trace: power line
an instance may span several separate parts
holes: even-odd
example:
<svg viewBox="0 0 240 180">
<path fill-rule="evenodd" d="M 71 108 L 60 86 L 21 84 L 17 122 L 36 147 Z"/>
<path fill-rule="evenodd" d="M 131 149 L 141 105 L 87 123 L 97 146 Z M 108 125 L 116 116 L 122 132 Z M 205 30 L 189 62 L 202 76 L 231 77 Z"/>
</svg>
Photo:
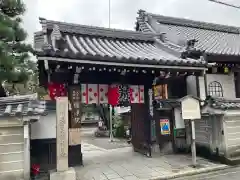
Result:
<svg viewBox="0 0 240 180">
<path fill-rule="evenodd" d="M 222 1 L 214 0 L 209 0 L 209 1 L 220 4 L 230 7 L 237 8 L 235 9 L 240 9 L 240 6 L 235 5 L 227 3 Z"/>
</svg>

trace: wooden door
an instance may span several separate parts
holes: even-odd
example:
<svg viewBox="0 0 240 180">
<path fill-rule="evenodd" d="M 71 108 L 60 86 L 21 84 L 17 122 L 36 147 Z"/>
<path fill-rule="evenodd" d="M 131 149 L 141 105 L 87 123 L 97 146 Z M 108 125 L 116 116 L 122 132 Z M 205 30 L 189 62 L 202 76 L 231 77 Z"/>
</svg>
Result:
<svg viewBox="0 0 240 180">
<path fill-rule="evenodd" d="M 146 124 L 145 118 L 146 112 L 146 108 L 145 104 L 132 104 L 131 107 L 131 118 L 132 136 L 132 143 L 134 150 L 143 154 L 148 155 L 150 154 L 149 144 L 147 140 L 149 131 L 147 130 L 148 126 Z M 150 124 L 150 121 L 149 122 Z"/>
</svg>

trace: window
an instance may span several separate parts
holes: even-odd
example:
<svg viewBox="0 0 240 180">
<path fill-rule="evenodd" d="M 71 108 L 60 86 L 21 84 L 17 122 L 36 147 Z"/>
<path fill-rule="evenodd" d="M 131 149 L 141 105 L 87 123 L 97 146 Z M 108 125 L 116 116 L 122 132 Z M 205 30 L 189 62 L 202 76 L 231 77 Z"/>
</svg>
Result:
<svg viewBox="0 0 240 180">
<path fill-rule="evenodd" d="M 216 81 L 212 81 L 214 82 L 209 83 L 208 88 L 208 95 L 216 97 L 223 97 L 223 91 L 222 87 L 220 83 Z"/>
<path fill-rule="evenodd" d="M 158 85 L 154 86 L 154 98 L 157 99 L 168 99 L 168 88 L 167 84 L 160 84 L 162 85 Z"/>
</svg>

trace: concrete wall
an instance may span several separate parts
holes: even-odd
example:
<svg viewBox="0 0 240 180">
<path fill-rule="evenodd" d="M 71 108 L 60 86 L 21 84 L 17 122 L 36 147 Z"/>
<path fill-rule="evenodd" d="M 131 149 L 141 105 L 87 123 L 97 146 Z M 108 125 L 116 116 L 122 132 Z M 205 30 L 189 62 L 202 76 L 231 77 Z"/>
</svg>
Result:
<svg viewBox="0 0 240 180">
<path fill-rule="evenodd" d="M 240 156 L 240 134 L 239 130 L 240 126 L 240 120 L 239 122 L 240 117 L 240 113 L 239 115 L 229 116 L 225 116 L 224 119 L 223 123 L 224 131 L 224 135 L 225 137 L 224 142 L 225 140 L 226 156 L 229 157 Z"/>
<path fill-rule="evenodd" d="M 56 138 L 56 113 L 54 112 L 49 112 L 47 116 L 42 116 L 38 122 L 31 124 L 31 139 L 47 139 Z"/>
<path fill-rule="evenodd" d="M 56 112 L 54 111 L 50 112 L 49 112 L 47 116 L 42 116 L 39 121 L 35 122 L 36 123 L 31 124 L 31 138 L 32 140 L 37 139 L 49 139 L 56 138 Z M 86 116 L 84 114 L 82 117 L 82 122 L 86 122 L 89 120 L 85 120 Z M 96 115 L 96 116 L 91 117 L 97 121 L 99 120 L 99 116 Z M 89 121 L 92 122 L 94 121 Z"/>
<path fill-rule="evenodd" d="M 19 120 L 10 120 L 0 119 L 0 175 L 1 179 L 5 179 L 12 180 L 19 179 L 23 178 L 24 174 L 24 130 L 23 126 Z"/>
</svg>

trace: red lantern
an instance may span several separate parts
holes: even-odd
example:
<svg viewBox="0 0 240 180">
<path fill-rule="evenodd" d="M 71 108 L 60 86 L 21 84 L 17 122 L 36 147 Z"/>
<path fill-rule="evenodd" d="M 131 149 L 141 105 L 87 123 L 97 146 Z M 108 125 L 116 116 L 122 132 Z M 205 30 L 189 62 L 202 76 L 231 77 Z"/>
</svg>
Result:
<svg viewBox="0 0 240 180">
<path fill-rule="evenodd" d="M 129 90 L 128 85 L 112 85 L 109 87 L 108 94 L 108 103 L 113 106 L 120 105 L 129 105 L 130 101 L 130 94 Z"/>
<path fill-rule="evenodd" d="M 118 105 L 119 101 L 118 103 L 119 99 L 119 94 L 118 85 L 111 85 L 110 87 L 109 85 L 108 94 L 108 104 L 113 105 L 111 106 L 115 106 Z"/>
<path fill-rule="evenodd" d="M 57 98 L 55 97 L 67 96 L 67 92 L 65 88 L 65 85 L 63 84 L 53 83 L 49 83 L 48 85 L 49 95 L 52 100 L 54 100 Z"/>
</svg>

